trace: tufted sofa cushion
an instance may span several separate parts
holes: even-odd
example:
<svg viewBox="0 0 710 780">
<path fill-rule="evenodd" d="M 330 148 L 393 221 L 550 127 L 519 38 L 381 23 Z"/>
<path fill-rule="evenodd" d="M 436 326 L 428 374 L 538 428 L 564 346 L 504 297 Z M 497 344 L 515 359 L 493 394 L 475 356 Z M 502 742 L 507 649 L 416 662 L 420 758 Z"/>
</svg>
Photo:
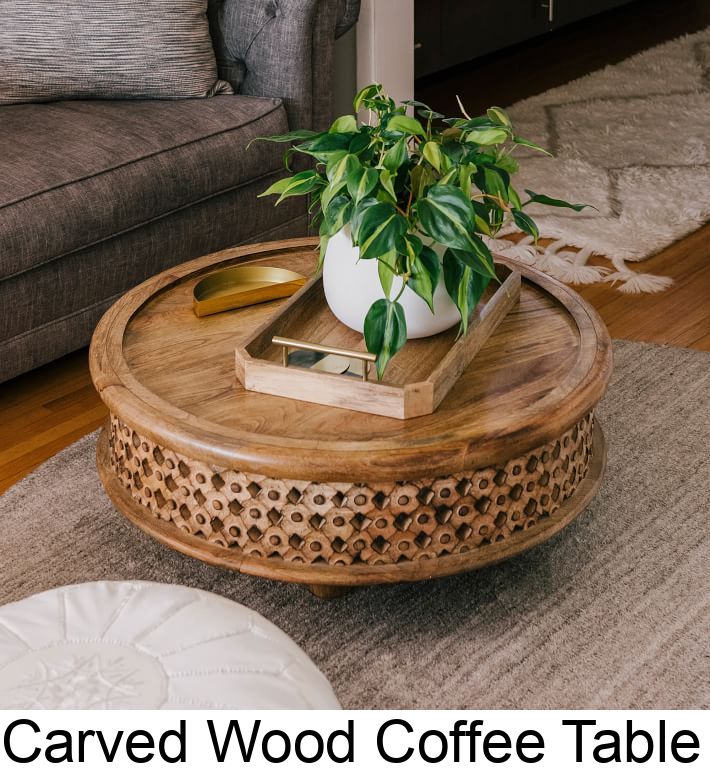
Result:
<svg viewBox="0 0 710 780">
<path fill-rule="evenodd" d="M 210 100 L 160 101 L 74 101 L 6 106 L 0 109 L 0 146 L 5 152 L 0 160 L 0 280 L 102 241 L 280 169 L 282 151 L 273 144 L 254 144 L 247 153 L 246 147 L 253 138 L 287 131 L 286 115 L 279 99 L 221 95 Z M 257 218 L 262 203 L 253 199 L 250 212 Z M 9 333 L 0 327 L 0 337 Z"/>
</svg>

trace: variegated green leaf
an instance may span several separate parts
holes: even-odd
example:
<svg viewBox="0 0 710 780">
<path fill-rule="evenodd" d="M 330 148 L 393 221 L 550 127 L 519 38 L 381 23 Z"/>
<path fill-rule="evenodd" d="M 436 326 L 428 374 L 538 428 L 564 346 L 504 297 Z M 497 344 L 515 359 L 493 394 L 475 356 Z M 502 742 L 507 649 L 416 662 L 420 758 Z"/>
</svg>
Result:
<svg viewBox="0 0 710 780">
<path fill-rule="evenodd" d="M 385 168 L 393 174 L 404 164 L 408 156 L 407 152 L 406 139 L 401 137 L 386 153 L 383 159 L 383 164 Z"/>
<path fill-rule="evenodd" d="M 381 298 L 373 303 L 366 316 L 364 324 L 364 330 L 365 342 L 368 350 L 377 355 L 376 367 L 378 379 L 382 379 L 386 367 L 390 360 L 404 345 L 407 339 L 407 331 L 404 311 L 400 303 Z"/>
<path fill-rule="evenodd" d="M 326 226 L 328 236 L 333 236 L 345 225 L 350 221 L 353 209 L 353 204 L 349 197 L 343 193 L 333 197 L 323 212 L 324 223 Z"/>
<path fill-rule="evenodd" d="M 397 258 L 398 254 L 395 248 L 377 260 L 378 264 L 378 275 L 384 293 L 387 298 L 390 298 L 392 284 L 395 274 L 395 266 L 397 262 Z"/>
<path fill-rule="evenodd" d="M 510 128 L 511 126 L 511 122 L 509 117 L 505 111 L 502 108 L 495 106 L 488 108 L 486 113 L 489 119 L 497 124 Z"/>
<path fill-rule="evenodd" d="M 396 247 L 398 240 L 405 234 L 407 227 L 407 220 L 395 211 L 393 204 L 378 202 L 376 204 L 368 207 L 363 214 L 359 222 L 357 239 L 361 258 L 376 258 L 385 254 Z"/>
<path fill-rule="evenodd" d="M 513 142 L 518 145 L 533 149 L 533 150 L 538 151 L 548 156 L 553 156 L 549 151 L 535 143 L 526 139 L 517 136 L 513 136 Z"/>
<path fill-rule="evenodd" d="M 537 241 L 539 237 L 539 230 L 535 222 L 528 215 L 516 208 L 512 208 L 513 219 L 517 227 L 524 232 L 532 236 Z"/>
<path fill-rule="evenodd" d="M 456 305 L 461 316 L 461 324 L 460 333 L 466 334 L 470 318 L 489 282 L 490 278 L 479 275 L 468 265 L 459 260 L 459 253 L 448 249 L 443 260 L 444 279 L 447 292 Z"/>
<path fill-rule="evenodd" d="M 466 141 L 483 146 L 495 145 L 503 143 L 508 139 L 509 133 L 505 130 L 501 128 L 478 128 L 468 132 L 466 136 Z"/>
<path fill-rule="evenodd" d="M 441 172 L 442 166 L 442 157 L 441 146 L 437 143 L 433 141 L 429 141 L 423 145 L 422 155 L 426 161 L 430 163 L 437 172 Z"/>
<path fill-rule="evenodd" d="M 466 251 L 473 251 L 472 235 L 474 230 L 474 215 L 471 201 L 456 187 L 452 185 L 438 185 L 431 186 L 424 198 L 420 198 L 417 204 L 417 215 L 422 226 L 429 236 L 445 246 L 460 249 Z"/>
<path fill-rule="evenodd" d="M 536 193 L 527 189 L 525 191 L 529 197 L 529 201 L 526 203 L 537 203 L 550 206 L 571 209 L 577 212 L 581 211 L 585 208 L 595 208 L 586 204 L 575 204 L 562 200 L 550 197 L 546 195 Z"/>
<path fill-rule="evenodd" d="M 390 195 L 392 200 L 396 203 L 397 197 L 394 187 L 392 177 L 389 171 L 383 168 L 379 173 L 380 183 L 384 191 Z"/>
<path fill-rule="evenodd" d="M 356 117 L 353 115 L 343 115 L 345 116 L 338 117 L 332 124 L 329 130 L 330 133 L 355 133 L 358 129 Z"/>
<path fill-rule="evenodd" d="M 416 118 L 405 115 L 394 115 L 389 121 L 387 125 L 387 130 L 391 132 L 400 132 L 409 135 L 413 135 L 425 137 L 426 133 L 420 122 Z"/>
<path fill-rule="evenodd" d="M 376 169 L 358 165 L 348 174 L 347 181 L 347 185 L 348 191 L 353 201 L 358 202 L 370 194 L 375 188 L 379 181 L 379 175 Z"/>
</svg>

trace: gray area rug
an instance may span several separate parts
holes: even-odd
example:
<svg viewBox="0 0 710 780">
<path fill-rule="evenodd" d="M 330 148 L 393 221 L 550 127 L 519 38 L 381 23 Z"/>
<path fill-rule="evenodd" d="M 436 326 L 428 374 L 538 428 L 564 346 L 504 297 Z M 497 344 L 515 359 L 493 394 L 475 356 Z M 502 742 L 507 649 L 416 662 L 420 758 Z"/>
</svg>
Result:
<svg viewBox="0 0 710 780">
<path fill-rule="evenodd" d="M 493 242 L 494 249 L 527 262 L 568 283 L 592 283 L 606 279 L 628 293 L 655 292 L 669 285 L 670 278 L 635 272 L 625 263 L 647 259 L 710 220 L 710 28 L 646 50 L 628 59 L 515 104 L 509 110 L 517 133 L 536 141 L 555 154 L 554 159 L 521 150 L 522 163 L 516 186 L 595 206 L 580 213 L 540 206 L 530 209 L 544 238 L 554 239 L 551 245 L 525 243 L 511 247 L 508 241 Z M 614 273 L 588 263 L 592 252 L 612 259 Z M 686 198 L 678 193 L 693 193 Z"/>
<path fill-rule="evenodd" d="M 609 441 L 607 480 L 587 511 L 552 541 L 508 563 L 466 575 L 426 583 L 363 589 L 335 602 L 320 602 L 299 586 L 259 580 L 214 569 L 158 545 L 123 519 L 104 496 L 94 469 L 95 433 L 65 450 L 0 497 L 0 599 L 2 603 L 70 582 L 103 579 L 143 579 L 192 585 L 230 597 L 260 612 L 290 634 L 309 654 L 329 678 L 345 708 L 701 708 L 710 706 L 710 544 L 708 540 L 710 492 L 710 354 L 616 341 L 614 381 L 598 414 Z"/>
</svg>

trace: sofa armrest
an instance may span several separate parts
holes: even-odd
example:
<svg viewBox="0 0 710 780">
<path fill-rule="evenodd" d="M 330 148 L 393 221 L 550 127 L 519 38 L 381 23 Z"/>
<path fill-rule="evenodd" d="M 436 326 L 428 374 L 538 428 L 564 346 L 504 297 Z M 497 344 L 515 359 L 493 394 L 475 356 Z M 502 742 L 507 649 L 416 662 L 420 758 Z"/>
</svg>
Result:
<svg viewBox="0 0 710 780">
<path fill-rule="evenodd" d="M 230 82 L 238 93 L 283 98 L 291 128 L 324 129 L 332 119 L 335 38 L 349 29 L 358 18 L 360 0 L 213 0 L 210 5 L 210 20 L 221 78 Z"/>
</svg>

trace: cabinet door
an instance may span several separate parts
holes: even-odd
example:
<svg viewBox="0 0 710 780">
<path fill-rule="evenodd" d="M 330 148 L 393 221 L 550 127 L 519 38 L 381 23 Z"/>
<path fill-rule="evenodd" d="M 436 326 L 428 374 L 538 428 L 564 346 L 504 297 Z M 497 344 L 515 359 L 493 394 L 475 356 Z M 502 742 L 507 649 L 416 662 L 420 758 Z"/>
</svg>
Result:
<svg viewBox="0 0 710 780">
<path fill-rule="evenodd" d="M 549 0 L 553 3 L 552 10 L 552 22 L 554 28 L 589 17 L 628 3 L 633 0 Z"/>
<path fill-rule="evenodd" d="M 420 77 L 437 71 L 448 66 L 443 63 L 441 48 L 441 34 L 442 4 L 436 0 L 415 0 L 414 11 L 415 43 L 414 59 L 415 65 L 415 77 Z"/>
<path fill-rule="evenodd" d="M 543 33 L 549 29 L 548 13 L 538 0 L 448 0 L 441 3 L 442 17 L 441 46 L 451 64 L 467 61 Z"/>
</svg>

